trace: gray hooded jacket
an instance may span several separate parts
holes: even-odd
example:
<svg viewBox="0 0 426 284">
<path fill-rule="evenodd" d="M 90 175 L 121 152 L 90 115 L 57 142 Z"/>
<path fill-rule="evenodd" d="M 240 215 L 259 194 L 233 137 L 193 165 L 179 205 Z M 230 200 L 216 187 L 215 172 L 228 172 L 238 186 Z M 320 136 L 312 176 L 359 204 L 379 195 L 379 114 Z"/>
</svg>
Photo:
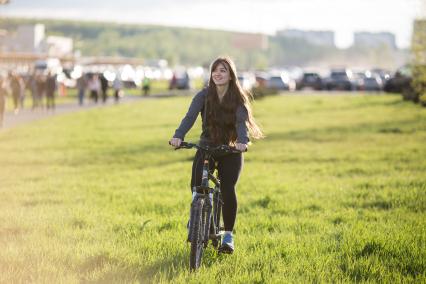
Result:
<svg viewBox="0 0 426 284">
<path fill-rule="evenodd" d="M 202 132 L 200 138 L 200 143 L 206 145 L 212 144 L 206 123 L 206 115 L 205 104 L 208 92 L 207 87 L 201 91 L 197 93 L 194 97 L 188 110 L 179 127 L 177 128 L 173 137 L 175 138 L 179 138 L 183 140 L 187 132 L 191 129 L 195 122 L 199 114 L 201 114 L 202 120 Z M 236 111 L 236 121 L 237 143 L 247 144 L 249 142 L 248 131 L 246 123 L 248 120 L 248 114 L 247 109 L 243 106 L 239 106 Z"/>
</svg>

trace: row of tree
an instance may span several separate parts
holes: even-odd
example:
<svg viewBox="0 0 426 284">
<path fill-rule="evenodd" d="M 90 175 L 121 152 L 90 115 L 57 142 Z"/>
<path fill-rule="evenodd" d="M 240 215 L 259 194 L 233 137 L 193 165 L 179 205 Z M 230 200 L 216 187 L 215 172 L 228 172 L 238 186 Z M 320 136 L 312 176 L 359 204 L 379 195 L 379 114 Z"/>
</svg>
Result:
<svg viewBox="0 0 426 284">
<path fill-rule="evenodd" d="M 408 94 L 408 98 L 416 102 L 420 102 L 424 106 L 426 106 L 426 19 L 421 20 L 416 20 L 413 27 L 412 48 L 412 81 L 411 83 L 413 90 L 412 92 Z"/>
</svg>

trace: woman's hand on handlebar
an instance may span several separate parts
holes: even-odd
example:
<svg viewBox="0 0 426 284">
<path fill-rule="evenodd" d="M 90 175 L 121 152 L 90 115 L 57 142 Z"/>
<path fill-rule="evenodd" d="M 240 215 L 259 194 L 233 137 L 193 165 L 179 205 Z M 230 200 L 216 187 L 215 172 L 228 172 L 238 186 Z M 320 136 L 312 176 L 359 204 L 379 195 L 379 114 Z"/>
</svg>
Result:
<svg viewBox="0 0 426 284">
<path fill-rule="evenodd" d="M 235 146 L 235 148 L 239 151 L 243 152 L 247 151 L 248 145 L 246 144 L 240 143 L 236 143 Z"/>
<path fill-rule="evenodd" d="M 169 142 L 170 145 L 176 148 L 179 147 L 182 141 L 180 138 L 171 138 Z"/>
</svg>

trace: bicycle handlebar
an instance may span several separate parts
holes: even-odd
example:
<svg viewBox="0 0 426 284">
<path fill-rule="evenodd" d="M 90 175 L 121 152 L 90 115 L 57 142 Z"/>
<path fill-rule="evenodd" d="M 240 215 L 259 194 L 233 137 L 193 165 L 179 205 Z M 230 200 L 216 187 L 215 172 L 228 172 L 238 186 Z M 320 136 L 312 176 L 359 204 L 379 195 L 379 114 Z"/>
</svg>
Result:
<svg viewBox="0 0 426 284">
<path fill-rule="evenodd" d="M 233 147 L 226 145 L 221 145 L 216 147 L 204 146 L 203 146 L 193 143 L 186 142 L 182 141 L 179 147 L 176 147 L 175 150 L 182 149 L 189 149 L 194 148 L 202 150 L 207 152 L 214 153 L 220 152 L 227 153 L 241 153 L 243 152 L 238 150 L 234 147 Z M 246 149 L 244 152 L 248 151 Z"/>
</svg>

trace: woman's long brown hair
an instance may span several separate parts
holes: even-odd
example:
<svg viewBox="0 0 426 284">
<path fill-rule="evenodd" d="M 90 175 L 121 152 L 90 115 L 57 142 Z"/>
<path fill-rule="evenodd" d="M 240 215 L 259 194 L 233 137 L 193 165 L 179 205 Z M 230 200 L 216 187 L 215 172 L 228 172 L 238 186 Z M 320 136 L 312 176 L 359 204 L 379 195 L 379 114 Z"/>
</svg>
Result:
<svg viewBox="0 0 426 284">
<path fill-rule="evenodd" d="M 234 62 L 228 57 L 219 57 L 211 63 L 210 76 L 208 87 L 207 104 L 207 126 L 213 142 L 217 144 L 235 144 L 237 139 L 236 126 L 236 114 L 237 108 L 241 105 L 246 108 L 248 115 L 248 119 L 246 123 L 249 133 L 252 138 L 259 139 L 264 137 L 264 136 L 260 128 L 256 123 L 252 114 L 250 99 L 252 98 L 251 94 L 243 90 L 238 80 Z M 212 78 L 212 73 L 220 63 L 230 72 L 231 79 L 229 83 L 229 87 L 221 102 L 219 100 L 215 83 Z"/>
</svg>

